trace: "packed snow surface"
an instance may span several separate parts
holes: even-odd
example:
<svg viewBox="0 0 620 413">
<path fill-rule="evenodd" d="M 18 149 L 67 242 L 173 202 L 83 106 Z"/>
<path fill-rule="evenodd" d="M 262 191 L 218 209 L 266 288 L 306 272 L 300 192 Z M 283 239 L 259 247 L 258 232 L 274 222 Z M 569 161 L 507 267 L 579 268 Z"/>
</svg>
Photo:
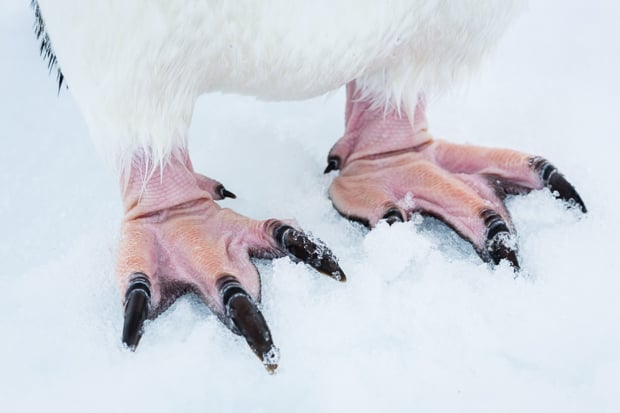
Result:
<svg viewBox="0 0 620 413">
<path fill-rule="evenodd" d="M 305 102 L 264 103 L 248 97 L 209 95 L 198 101 L 191 131 L 191 153 L 197 170 L 223 182 L 239 196 L 222 204 L 254 218 L 295 217 L 302 226 L 324 240 L 338 256 L 349 280 L 343 285 L 286 258 L 257 263 L 263 279 L 263 310 L 282 355 L 276 376 L 269 376 L 242 339 L 232 334 L 194 297 L 183 298 L 154 322 L 150 322 L 136 354 L 121 347 L 122 308 L 113 269 L 121 207 L 116 179 L 96 154 L 69 89 L 58 94 L 53 76 L 49 76 L 32 33 L 33 16 L 26 1 L 6 0 L 0 4 L 0 124 L 2 148 L 0 155 L 0 292 L 0 409 L 4 411 L 171 412 L 427 411 L 514 412 L 620 412 L 620 272 L 618 268 L 620 219 L 618 112 L 620 60 L 620 6 L 615 1 L 533 1 L 529 10 L 516 22 L 477 76 L 461 89 L 430 103 L 429 114 L 433 134 L 453 141 L 518 149 L 550 158 L 577 187 L 591 212 L 584 217 L 543 191 L 508 200 L 518 231 L 523 272 L 516 278 L 505 264 L 493 269 L 480 261 L 470 246 L 438 222 L 417 217 L 411 223 L 378 226 L 372 233 L 339 217 L 325 194 L 333 175 L 322 175 L 328 150 L 343 131 L 344 91 Z"/>
</svg>

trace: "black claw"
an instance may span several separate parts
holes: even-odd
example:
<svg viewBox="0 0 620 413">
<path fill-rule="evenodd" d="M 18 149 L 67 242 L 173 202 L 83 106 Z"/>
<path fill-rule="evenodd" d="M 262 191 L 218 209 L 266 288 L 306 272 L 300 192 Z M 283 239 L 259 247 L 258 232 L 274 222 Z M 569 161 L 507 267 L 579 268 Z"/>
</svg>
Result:
<svg viewBox="0 0 620 413">
<path fill-rule="evenodd" d="M 384 215 L 381 219 L 385 219 L 389 225 L 391 225 L 397 222 L 404 222 L 404 218 L 401 212 L 396 208 L 390 208 Z"/>
<path fill-rule="evenodd" d="M 546 187 L 558 198 L 562 199 L 564 201 L 576 204 L 584 214 L 587 210 L 585 204 L 575 189 L 556 168 L 549 162 L 543 158 L 538 157 L 530 159 L 530 163 L 535 170 L 540 174 L 541 179 Z"/>
<path fill-rule="evenodd" d="M 328 164 L 324 171 L 324 175 L 334 170 L 339 170 L 341 161 L 339 157 L 337 156 L 329 156 L 328 159 Z"/>
<path fill-rule="evenodd" d="M 283 249 L 291 256 L 311 266 L 320 272 L 342 282 L 346 281 L 346 277 L 343 271 L 340 267 L 337 259 L 330 249 L 321 241 L 317 239 L 311 239 L 305 234 L 287 225 L 281 225 L 274 230 L 274 237 Z"/>
<path fill-rule="evenodd" d="M 149 313 L 151 304 L 150 305 L 151 297 L 150 282 L 147 276 L 142 273 L 136 273 L 132 275 L 125 297 L 125 303 L 124 324 L 122 336 L 122 342 L 134 352 L 143 333 L 143 325 Z"/>
<path fill-rule="evenodd" d="M 510 232 L 504 220 L 494 210 L 486 210 L 481 213 L 481 218 L 483 219 L 487 229 L 485 249 L 480 255 L 486 261 L 491 261 L 496 265 L 500 263 L 504 259 L 508 261 L 515 271 L 519 271 L 520 267 L 517 257 L 516 244 L 514 237 Z"/>
<path fill-rule="evenodd" d="M 565 178 L 565 177 L 556 170 L 555 173 L 552 173 L 548 180 L 546 184 L 549 189 L 555 194 L 557 192 L 559 198 L 565 201 L 569 202 L 573 202 L 580 208 L 583 213 L 586 213 L 587 211 L 585 204 L 575 189 Z"/>
<path fill-rule="evenodd" d="M 488 240 L 486 247 L 490 258 L 495 265 L 498 265 L 504 259 L 508 261 L 515 271 L 521 270 L 518 262 L 516 250 L 513 247 L 514 242 L 511 234 L 507 232 L 500 232 L 493 238 Z"/>
<path fill-rule="evenodd" d="M 233 332 L 244 337 L 250 347 L 262 362 L 269 373 L 273 373 L 278 366 L 279 352 L 278 348 L 274 345 L 269 328 L 263 316 L 251 296 L 243 289 L 238 281 L 233 276 L 225 276 L 218 281 L 220 293 L 225 310 L 225 315 L 229 326 Z"/>
<path fill-rule="evenodd" d="M 219 185 L 216 190 L 222 199 L 229 198 L 235 199 L 236 197 L 237 196 L 233 193 L 227 190 L 223 185 Z"/>
</svg>

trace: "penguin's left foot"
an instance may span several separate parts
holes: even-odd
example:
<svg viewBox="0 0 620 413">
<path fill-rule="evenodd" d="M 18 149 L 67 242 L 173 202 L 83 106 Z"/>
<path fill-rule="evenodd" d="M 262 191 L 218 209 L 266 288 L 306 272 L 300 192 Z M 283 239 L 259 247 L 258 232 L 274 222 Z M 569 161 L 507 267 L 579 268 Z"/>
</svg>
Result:
<svg viewBox="0 0 620 413">
<path fill-rule="evenodd" d="M 412 120 L 395 110 L 374 109 L 372 105 L 356 94 L 354 84 L 350 84 L 347 91 L 346 132 L 330 151 L 326 173 L 336 169 L 340 171 L 328 191 L 335 208 L 344 216 L 373 228 L 382 219 L 390 223 L 407 220 L 416 212 L 436 217 L 452 228 L 472 245 L 482 259 L 495 264 L 506 259 L 514 269 L 519 269 L 515 229 L 504 201 L 506 195 L 527 193 L 533 190 L 547 188 L 557 197 L 586 212 L 585 204 L 577 192 L 556 167 L 543 158 L 515 151 L 454 144 L 435 139 L 428 133 L 423 101 L 418 103 Z"/>
</svg>

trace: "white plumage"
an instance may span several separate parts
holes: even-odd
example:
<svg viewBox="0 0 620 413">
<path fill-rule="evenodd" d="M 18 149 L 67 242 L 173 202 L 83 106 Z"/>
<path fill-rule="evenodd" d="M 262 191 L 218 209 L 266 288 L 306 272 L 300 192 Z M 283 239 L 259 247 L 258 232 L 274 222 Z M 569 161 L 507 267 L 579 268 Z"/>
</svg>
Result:
<svg viewBox="0 0 620 413">
<path fill-rule="evenodd" d="M 521 5 L 521 0 L 316 0 L 176 0 L 103 0 L 92 2 L 73 0 L 38 0 L 57 57 L 73 94 L 89 126 L 93 139 L 105 157 L 120 169 L 142 148 L 157 162 L 185 148 L 194 102 L 199 95 L 213 91 L 249 94 L 264 99 L 302 99 L 326 93 L 353 80 L 376 105 L 393 105 L 411 113 L 420 92 L 430 93 L 447 87 L 456 79 L 472 70 L 495 43 Z"/>
</svg>

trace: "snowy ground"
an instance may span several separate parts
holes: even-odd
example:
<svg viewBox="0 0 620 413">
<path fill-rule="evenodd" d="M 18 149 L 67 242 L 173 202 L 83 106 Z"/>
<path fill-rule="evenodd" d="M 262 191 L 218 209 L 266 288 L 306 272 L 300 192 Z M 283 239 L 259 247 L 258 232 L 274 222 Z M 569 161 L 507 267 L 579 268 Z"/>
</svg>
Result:
<svg viewBox="0 0 620 413">
<path fill-rule="evenodd" d="M 339 256 L 350 281 L 342 286 L 286 259 L 259 264 L 264 284 L 264 311 L 282 355 L 278 375 L 269 377 L 242 340 L 232 335 L 195 299 L 185 298 L 148 327 L 138 352 L 131 354 L 120 347 L 121 305 L 113 274 L 114 249 L 121 210 L 115 178 L 104 168 L 87 137 L 86 128 L 68 91 L 57 96 L 54 81 L 47 73 L 31 31 L 33 19 L 25 1 L 5 0 L 0 4 L 0 132 L 3 145 L 0 155 L 0 292 L 0 410 L 7 412 L 33 411 L 150 412 L 179 411 L 321 411 L 620 412 L 618 389 L 620 378 L 620 271 L 617 265 L 620 225 L 617 159 L 620 56 L 620 7 L 616 1 L 537 1 L 513 27 L 480 74 L 461 91 L 430 106 L 430 120 L 434 134 L 454 141 L 515 148 L 546 156 L 559 166 L 578 188 L 591 212 L 584 219 L 543 192 L 509 201 L 520 236 L 523 274 L 515 280 L 507 267 L 492 269 L 481 263 L 470 247 L 442 226 L 429 221 L 383 226 L 369 233 L 337 216 L 325 195 L 331 177 L 321 175 L 327 151 L 343 129 L 343 93 L 299 103 L 262 103 L 246 97 L 213 95 L 199 100 L 190 138 L 194 163 L 201 172 L 221 180 L 240 197 L 224 204 L 255 218 L 294 217 L 306 228 L 321 236 Z"/>
</svg>

